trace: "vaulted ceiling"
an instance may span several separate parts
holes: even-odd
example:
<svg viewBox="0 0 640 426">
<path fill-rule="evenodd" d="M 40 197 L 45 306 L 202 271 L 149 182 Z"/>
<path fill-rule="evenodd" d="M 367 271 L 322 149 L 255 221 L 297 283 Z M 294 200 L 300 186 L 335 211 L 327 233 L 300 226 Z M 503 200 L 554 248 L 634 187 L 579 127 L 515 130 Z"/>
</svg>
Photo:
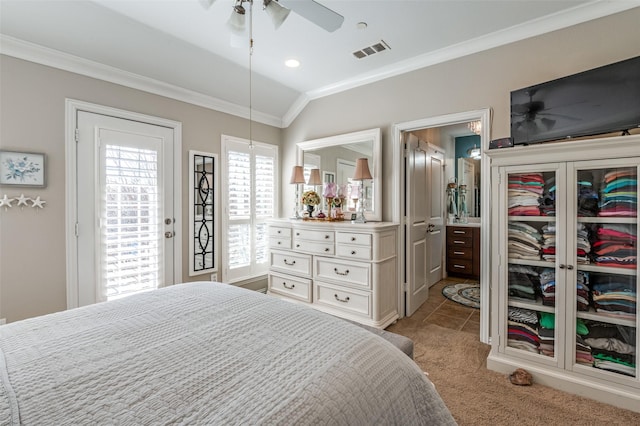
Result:
<svg viewBox="0 0 640 426">
<path fill-rule="evenodd" d="M 227 24 L 235 0 L 215 0 L 208 10 L 197 0 L 96 0 L 48 1 L 0 0 L 0 51 L 5 54 L 62 68 L 246 117 L 251 106 L 254 120 L 286 128 L 310 100 L 426 66 L 639 6 L 639 1 L 533 0 L 506 1 L 396 0 L 316 0 L 320 4 L 345 17 L 342 27 L 330 33 L 293 11 L 277 30 L 262 7 L 262 0 L 256 0 L 252 8 L 254 49 L 250 58 L 248 38 L 238 47 L 232 47 L 231 34 Z M 358 60 L 353 52 L 381 43 L 386 49 Z M 280 0 L 281 4 L 295 9 L 295 4 L 313 0 Z M 301 64 L 297 69 L 287 68 L 284 61 L 297 58 Z"/>
</svg>

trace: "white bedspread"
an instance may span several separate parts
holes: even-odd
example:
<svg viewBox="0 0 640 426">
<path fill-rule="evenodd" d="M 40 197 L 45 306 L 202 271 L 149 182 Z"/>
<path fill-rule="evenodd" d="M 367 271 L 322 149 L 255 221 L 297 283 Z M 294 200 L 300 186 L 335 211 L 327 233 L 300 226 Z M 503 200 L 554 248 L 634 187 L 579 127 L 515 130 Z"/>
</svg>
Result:
<svg viewBox="0 0 640 426">
<path fill-rule="evenodd" d="M 314 310 L 230 285 L 207 282 L 178 285 L 122 299 L 17 322 L 0 327 L 0 424 L 51 425 L 78 424 L 207 424 L 331 424 L 384 425 L 455 424 L 435 389 L 412 360 L 385 340 L 357 326 Z"/>
</svg>

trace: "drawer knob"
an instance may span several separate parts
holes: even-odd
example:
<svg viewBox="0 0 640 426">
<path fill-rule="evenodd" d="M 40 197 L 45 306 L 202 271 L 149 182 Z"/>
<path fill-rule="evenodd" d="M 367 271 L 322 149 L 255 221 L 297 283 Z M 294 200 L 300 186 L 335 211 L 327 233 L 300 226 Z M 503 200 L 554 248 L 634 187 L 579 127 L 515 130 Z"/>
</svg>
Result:
<svg viewBox="0 0 640 426">
<path fill-rule="evenodd" d="M 348 296 L 346 298 L 342 299 L 337 295 L 339 294 L 334 294 L 335 299 L 340 302 L 344 303 L 348 303 L 350 299 Z"/>
<path fill-rule="evenodd" d="M 452 252 L 456 255 L 463 255 L 466 253 L 464 252 L 456 251 Z"/>
<path fill-rule="evenodd" d="M 280 230 L 278 230 L 277 233 L 280 234 L 283 232 Z"/>
<path fill-rule="evenodd" d="M 324 250 L 325 252 L 329 252 L 330 250 L 330 248 L 325 248 Z"/>
<path fill-rule="evenodd" d="M 467 268 L 463 265 L 459 265 L 455 264 L 454 265 L 453 264 L 454 268 L 465 269 Z"/>
<path fill-rule="evenodd" d="M 283 285 L 286 289 L 290 289 L 290 290 L 295 288 L 295 284 L 291 284 L 290 286 L 285 282 L 282 283 Z"/>
<path fill-rule="evenodd" d="M 465 231 L 455 230 L 452 232 L 455 234 L 465 234 Z"/>
<path fill-rule="evenodd" d="M 281 245 L 281 241 L 279 241 L 278 240 L 277 245 Z"/>
<path fill-rule="evenodd" d="M 330 237 L 330 235 L 325 235 L 325 239 L 329 239 Z"/>
<path fill-rule="evenodd" d="M 351 255 L 356 255 L 356 251 L 354 250 L 352 250 L 351 253 Z"/>
<path fill-rule="evenodd" d="M 351 237 L 351 241 L 356 241 L 356 237 Z"/>
<path fill-rule="evenodd" d="M 452 241 L 455 243 L 453 244 L 464 244 L 464 241 L 456 240 Z"/>
<path fill-rule="evenodd" d="M 336 268 L 334 268 L 334 272 L 339 275 L 345 276 L 349 274 L 349 270 L 348 269 L 343 272 L 338 271 L 338 269 Z"/>
<path fill-rule="evenodd" d="M 289 261 L 286 259 L 284 259 L 284 263 L 287 265 L 292 266 L 296 264 L 296 263 L 295 259 L 294 261 Z"/>
</svg>

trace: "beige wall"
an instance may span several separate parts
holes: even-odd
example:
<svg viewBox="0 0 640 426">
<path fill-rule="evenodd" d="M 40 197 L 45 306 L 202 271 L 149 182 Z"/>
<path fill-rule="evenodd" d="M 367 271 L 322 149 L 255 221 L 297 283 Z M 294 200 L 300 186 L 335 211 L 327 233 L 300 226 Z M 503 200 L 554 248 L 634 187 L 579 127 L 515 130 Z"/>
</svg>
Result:
<svg viewBox="0 0 640 426">
<path fill-rule="evenodd" d="M 254 139 L 277 144 L 282 136 L 287 148 L 281 149 L 282 183 L 281 212 L 290 212 L 294 203 L 293 188 L 288 183 L 291 166 L 296 163 L 295 142 L 376 127 L 383 129 L 384 220 L 391 218 L 392 191 L 390 187 L 392 168 L 391 126 L 395 123 L 491 107 L 493 111 L 492 138 L 509 136 L 509 91 L 613 62 L 640 55 L 640 7 L 626 12 L 426 68 L 311 102 L 289 128 L 283 130 L 261 125 L 254 125 Z M 189 149 L 220 152 L 220 133 L 248 138 L 247 120 L 139 91 L 0 55 L 0 148 L 45 152 L 48 157 L 48 187 L 39 191 L 24 190 L 25 195 L 39 195 L 48 202 L 44 210 L 0 211 L 0 315 L 12 321 L 66 308 L 65 278 L 64 181 L 64 99 L 71 98 L 183 122 L 182 168 L 187 171 L 187 153 Z M 183 244 L 183 278 L 188 280 L 187 245 Z M 186 204 L 183 210 L 183 235 L 187 228 Z M 5 191 L 11 195 L 19 192 L 1 187 L 0 198 Z M 183 190 L 186 195 L 187 175 L 183 174 Z"/>
<path fill-rule="evenodd" d="M 117 85 L 5 56 L 0 56 L 0 149 L 44 152 L 47 156 L 47 187 L 43 189 L 0 187 L 0 199 L 6 192 L 10 197 L 23 193 L 27 196 L 39 196 L 47 202 L 44 209 L 23 208 L 0 209 L 0 317 L 12 321 L 66 309 L 65 202 L 65 97 L 182 122 L 182 187 L 184 200 L 188 200 L 188 150 L 193 149 L 220 154 L 221 133 L 248 139 L 248 120 Z M 253 123 L 253 139 L 280 145 L 282 129 Z M 183 238 L 183 280 L 208 279 L 209 275 L 188 277 L 188 246 Z M 188 214 L 186 201 L 183 205 L 182 235 L 187 236 Z"/>
<path fill-rule="evenodd" d="M 492 139 L 510 136 L 509 118 L 510 91 L 640 55 L 640 7 L 625 12 L 429 67 L 327 97 L 312 101 L 284 133 L 285 148 L 281 154 L 284 174 L 295 162 L 295 142 L 377 127 L 382 128 L 383 142 L 383 220 L 391 220 L 393 199 L 392 176 L 392 124 L 455 113 L 487 108 L 493 108 Z M 283 212 L 294 203 L 291 187 L 283 179 Z"/>
</svg>

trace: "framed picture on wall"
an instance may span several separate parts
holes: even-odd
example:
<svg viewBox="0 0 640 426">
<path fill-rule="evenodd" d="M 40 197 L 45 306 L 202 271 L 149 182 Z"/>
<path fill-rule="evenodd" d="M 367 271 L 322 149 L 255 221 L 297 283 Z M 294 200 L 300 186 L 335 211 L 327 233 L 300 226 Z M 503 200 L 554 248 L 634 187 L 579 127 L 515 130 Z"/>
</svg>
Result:
<svg viewBox="0 0 640 426">
<path fill-rule="evenodd" d="M 0 185 L 9 185 L 35 187 L 46 187 L 45 174 L 45 154 L 41 153 L 20 152 L 8 151 L 0 151 Z"/>
</svg>

